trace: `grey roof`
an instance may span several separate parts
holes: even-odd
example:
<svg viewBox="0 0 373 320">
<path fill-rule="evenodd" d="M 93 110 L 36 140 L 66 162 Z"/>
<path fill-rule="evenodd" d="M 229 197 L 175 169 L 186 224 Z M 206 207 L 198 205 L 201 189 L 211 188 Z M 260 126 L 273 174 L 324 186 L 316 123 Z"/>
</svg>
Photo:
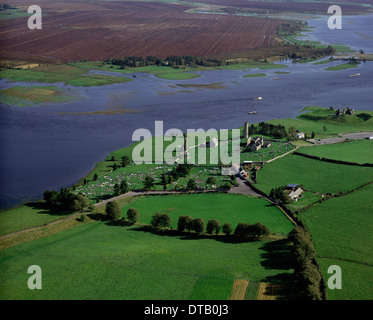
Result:
<svg viewBox="0 0 373 320">
<path fill-rule="evenodd" d="M 292 188 L 294 188 L 298 186 L 298 184 L 288 184 L 287 187 Z"/>
</svg>

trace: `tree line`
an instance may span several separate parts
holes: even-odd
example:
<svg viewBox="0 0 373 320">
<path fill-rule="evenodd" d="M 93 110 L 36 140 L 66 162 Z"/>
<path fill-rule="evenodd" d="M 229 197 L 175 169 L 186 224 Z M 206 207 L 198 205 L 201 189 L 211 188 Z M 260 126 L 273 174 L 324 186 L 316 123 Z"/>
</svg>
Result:
<svg viewBox="0 0 373 320">
<path fill-rule="evenodd" d="M 43 199 L 47 207 L 51 209 L 55 209 L 60 211 L 71 212 L 80 211 L 90 206 L 90 202 L 88 198 L 81 194 L 77 194 L 73 193 L 66 189 L 61 189 L 61 192 L 53 191 L 46 190 L 43 194 Z"/>
<path fill-rule="evenodd" d="M 250 135 L 259 134 L 267 136 L 272 136 L 278 138 L 283 138 L 287 136 L 287 131 L 285 127 L 279 124 L 280 125 L 275 125 L 263 122 L 261 122 L 256 126 L 253 124 L 251 124 L 249 129 Z"/>
<path fill-rule="evenodd" d="M 225 223 L 222 225 L 220 221 L 216 219 L 207 220 L 207 226 L 202 218 L 194 218 L 188 215 L 179 215 L 177 226 L 177 231 L 181 233 L 186 231 L 201 234 L 205 233 L 218 235 L 221 230 L 226 236 L 233 234 L 235 237 L 245 239 L 251 239 L 267 236 L 271 233 L 266 226 L 259 222 L 255 224 L 242 223 L 238 223 L 234 231 L 230 223 Z M 150 226 L 155 229 L 168 228 L 172 229 L 170 216 L 166 213 L 155 212 L 152 216 Z M 118 203 L 114 201 L 106 203 L 105 211 L 107 219 L 113 221 L 119 221 L 122 214 L 121 208 Z M 129 208 L 127 211 L 127 219 L 130 224 L 138 223 L 140 215 L 138 210 L 134 208 Z M 122 217 L 121 222 L 127 221 Z"/>
<path fill-rule="evenodd" d="M 187 55 L 180 56 L 174 55 L 175 56 L 170 56 L 164 59 L 159 57 L 151 56 L 141 57 L 131 56 L 119 58 L 108 58 L 105 63 L 113 65 L 117 65 L 124 69 L 126 67 L 132 67 L 130 68 L 138 67 L 153 66 L 151 65 L 160 66 L 167 66 L 171 67 L 182 66 L 193 66 L 197 65 L 202 66 L 221 66 L 225 64 L 225 61 L 213 58 L 202 57 L 198 57 Z"/>
<path fill-rule="evenodd" d="M 321 271 L 316 261 L 316 251 L 313 244 L 311 236 L 305 226 L 297 226 L 288 234 L 288 238 L 293 244 L 291 251 L 291 255 L 294 265 L 294 278 L 298 288 L 299 288 L 301 296 L 311 300 L 327 300 L 327 288 Z"/>
</svg>

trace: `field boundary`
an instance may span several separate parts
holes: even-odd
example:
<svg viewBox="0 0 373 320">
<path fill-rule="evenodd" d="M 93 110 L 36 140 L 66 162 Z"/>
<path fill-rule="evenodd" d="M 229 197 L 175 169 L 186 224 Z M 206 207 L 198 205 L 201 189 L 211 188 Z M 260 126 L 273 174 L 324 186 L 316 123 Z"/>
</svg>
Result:
<svg viewBox="0 0 373 320">
<path fill-rule="evenodd" d="M 336 164 L 349 165 L 354 166 L 373 167 L 373 163 L 362 163 L 362 164 L 354 162 L 350 162 L 341 160 L 338 160 L 326 158 L 310 155 L 300 152 L 297 151 L 293 154 L 296 155 L 301 156 L 315 160 L 327 162 Z"/>
<path fill-rule="evenodd" d="M 244 279 L 235 279 L 233 284 L 231 294 L 229 300 L 244 300 L 249 281 Z"/>
<path fill-rule="evenodd" d="M 299 148 L 297 145 L 296 148 L 287 152 L 288 153 L 285 153 L 279 156 L 274 158 L 267 161 L 264 161 L 264 163 L 269 163 L 274 161 L 287 155 L 291 153 L 296 152 L 297 148 L 298 150 Z"/>
</svg>

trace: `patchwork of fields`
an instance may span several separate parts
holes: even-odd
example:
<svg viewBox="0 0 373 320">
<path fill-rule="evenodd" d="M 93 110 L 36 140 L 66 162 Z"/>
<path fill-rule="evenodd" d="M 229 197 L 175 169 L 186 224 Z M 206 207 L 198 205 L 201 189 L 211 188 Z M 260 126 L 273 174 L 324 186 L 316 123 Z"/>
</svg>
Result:
<svg viewBox="0 0 373 320">
<path fill-rule="evenodd" d="M 321 193 L 331 193 L 335 194 L 341 191 L 346 192 L 373 180 L 373 170 L 369 167 L 363 167 L 335 164 L 307 158 L 297 155 L 289 155 L 265 165 L 263 169 L 258 172 L 256 187 L 268 194 L 272 188 L 284 186 L 293 183 L 304 186 L 306 190 Z"/>
<path fill-rule="evenodd" d="M 315 206 L 308 211 L 301 213 L 300 217 L 307 225 L 311 233 L 315 246 L 318 255 L 317 259 L 320 264 L 326 279 L 330 276 L 327 272 L 329 265 L 337 265 L 341 267 L 343 285 L 342 290 L 328 290 L 329 299 L 335 299 L 339 300 L 348 299 L 367 299 L 371 300 L 373 297 L 373 286 L 371 281 L 373 273 L 373 235 L 372 233 L 373 225 L 372 221 L 373 207 L 372 195 L 373 191 L 373 185 L 371 184 L 348 195 L 332 199 Z"/>
<path fill-rule="evenodd" d="M 272 261 L 277 255 L 273 248 L 272 241 L 265 240 L 241 243 L 233 243 L 207 238 L 162 235 L 144 231 L 140 226 L 127 227 L 103 222 L 90 222 L 43 239 L 39 239 L 0 251 L 0 260 L 4 271 L 0 289 L 2 299 L 178 299 L 230 299 L 235 279 L 249 280 L 249 284 L 244 292 L 244 299 L 255 299 L 259 282 L 270 281 L 278 275 L 290 274 L 292 270 L 288 263 Z M 215 211 L 204 205 L 205 200 L 191 199 L 200 195 L 184 195 L 186 201 L 177 201 L 171 197 L 163 197 L 163 202 L 157 197 L 140 198 L 131 204 L 140 209 L 140 219 L 147 222 L 150 213 L 159 210 L 182 214 L 185 206 L 189 205 L 188 213 L 196 217 L 203 217 L 206 221 L 211 217 L 223 219 L 225 214 L 228 222 L 260 220 L 267 224 L 271 230 L 285 233 L 291 230 L 292 226 L 282 212 L 273 207 L 266 207 L 270 204 L 263 200 L 241 196 L 219 194 L 212 198 L 206 198 L 206 202 L 216 201 Z M 43 269 L 43 290 L 29 290 L 25 284 L 27 280 L 27 266 L 37 264 Z M 248 214 L 240 207 L 245 206 L 252 209 L 252 214 Z M 283 258 L 286 262 L 286 252 L 282 252 Z M 192 203 L 200 204 L 193 208 Z"/>
</svg>

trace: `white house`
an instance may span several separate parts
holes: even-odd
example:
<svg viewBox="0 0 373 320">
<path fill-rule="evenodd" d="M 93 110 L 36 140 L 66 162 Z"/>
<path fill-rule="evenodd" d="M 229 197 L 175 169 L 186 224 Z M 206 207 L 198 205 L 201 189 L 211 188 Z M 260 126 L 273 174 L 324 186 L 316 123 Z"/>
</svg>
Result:
<svg viewBox="0 0 373 320">
<path fill-rule="evenodd" d="M 302 132 L 298 132 L 296 135 L 297 139 L 304 139 L 305 138 L 305 134 Z"/>
<path fill-rule="evenodd" d="M 295 189 L 297 190 L 292 191 L 289 193 L 289 197 L 294 201 L 297 201 L 303 191 L 302 188 L 298 187 L 300 188 Z"/>
</svg>

